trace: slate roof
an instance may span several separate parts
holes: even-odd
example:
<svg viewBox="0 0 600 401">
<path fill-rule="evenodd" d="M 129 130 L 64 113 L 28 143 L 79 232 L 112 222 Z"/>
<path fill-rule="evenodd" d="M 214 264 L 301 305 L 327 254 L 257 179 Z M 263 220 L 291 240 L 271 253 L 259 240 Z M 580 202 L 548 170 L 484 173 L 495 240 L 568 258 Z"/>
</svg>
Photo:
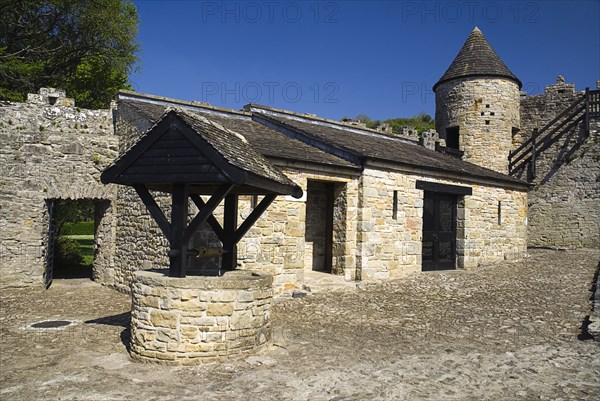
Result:
<svg viewBox="0 0 600 401">
<path fill-rule="evenodd" d="M 304 162 L 309 162 L 342 167 L 349 167 L 357 170 L 361 169 L 367 159 L 384 161 L 431 171 L 445 172 L 467 181 L 472 177 L 523 188 L 527 186 L 525 182 L 507 175 L 431 150 L 405 140 L 353 126 L 346 126 L 339 122 L 253 104 L 246 107 L 251 112 L 242 112 L 201 105 L 127 91 L 122 91 L 119 97 L 119 107 L 126 107 L 134 109 L 137 115 L 154 123 L 164 114 L 165 109 L 171 105 L 182 103 L 186 105 L 185 114 L 191 116 L 203 116 L 212 122 L 226 129 L 242 134 L 257 151 L 268 159 L 272 157 Z M 290 136 L 290 132 L 300 134 Z"/>
<path fill-rule="evenodd" d="M 290 129 L 334 147 L 358 156 L 359 158 L 379 160 L 432 170 L 447 172 L 466 179 L 470 176 L 477 177 L 513 185 L 526 186 L 525 182 L 507 175 L 437 152 L 415 144 L 411 144 L 393 137 L 383 135 L 377 136 L 370 133 L 362 134 L 340 128 L 326 125 L 321 122 L 311 122 L 308 118 L 300 122 L 296 116 L 286 116 L 282 113 L 278 115 L 254 113 L 285 128 Z"/>
<path fill-rule="evenodd" d="M 246 186 L 246 190 L 253 187 L 272 193 L 291 195 L 298 197 L 302 197 L 302 190 L 279 170 L 275 168 L 260 154 L 255 150 L 242 135 L 226 128 L 202 116 L 195 115 L 179 109 L 168 108 L 149 130 L 136 140 L 133 145 L 102 173 L 102 183 L 117 183 L 131 185 L 141 183 L 150 184 L 152 188 L 169 188 L 169 184 L 180 182 L 182 173 L 188 178 L 184 181 L 195 187 L 210 186 L 223 181 L 223 177 L 231 177 L 228 182 Z M 138 159 L 145 157 L 149 150 L 153 152 L 153 160 L 165 159 L 169 160 L 164 166 L 160 166 L 155 173 L 149 172 L 128 174 L 130 167 L 135 165 Z M 195 162 L 186 161 L 185 166 L 179 163 L 175 152 L 182 149 L 189 150 L 195 149 L 199 157 L 194 156 Z M 215 178 L 211 181 L 200 179 L 193 181 L 198 176 L 206 177 L 200 173 L 189 173 L 195 165 L 201 166 L 200 171 L 220 171 L 220 173 L 208 175 Z M 152 147 L 171 135 L 172 128 L 178 133 L 177 140 L 168 139 L 156 149 Z M 172 173 L 164 172 L 169 167 L 174 167 L 180 172 Z M 209 170 L 205 168 L 207 162 L 206 158 L 213 163 Z M 156 150 L 162 153 L 156 156 Z M 177 147 L 171 146 L 177 143 Z"/>
<path fill-rule="evenodd" d="M 186 110 L 187 114 L 207 117 L 211 121 L 243 135 L 257 151 L 267 158 L 272 157 L 290 160 L 315 163 L 341 167 L 356 168 L 360 167 L 349 161 L 328 153 L 289 137 L 253 121 L 249 113 L 236 112 L 231 110 L 227 113 L 214 112 L 190 105 Z M 146 118 L 152 123 L 156 122 L 170 105 L 167 100 L 158 104 L 132 98 L 119 99 L 119 107 L 123 106 L 134 109 L 140 115 Z M 138 95 L 133 92 L 121 91 L 126 96 L 130 94 Z"/>
<path fill-rule="evenodd" d="M 502 77 L 514 81 L 521 88 L 523 83 L 511 72 L 490 45 L 480 30 L 476 27 L 471 33 L 456 57 L 444 74 L 433 87 L 434 92 L 439 84 L 453 79 L 465 77 Z"/>
</svg>

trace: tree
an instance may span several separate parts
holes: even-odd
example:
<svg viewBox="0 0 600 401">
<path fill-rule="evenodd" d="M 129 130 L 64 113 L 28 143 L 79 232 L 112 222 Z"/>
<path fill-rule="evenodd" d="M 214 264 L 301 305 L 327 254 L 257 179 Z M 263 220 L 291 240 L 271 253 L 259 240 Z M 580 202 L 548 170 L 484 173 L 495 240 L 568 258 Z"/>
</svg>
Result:
<svg viewBox="0 0 600 401">
<path fill-rule="evenodd" d="M 96 108 L 106 107 L 119 89 L 128 88 L 127 79 L 138 59 L 136 55 L 139 46 L 136 40 L 137 26 L 139 21 L 136 7 L 128 0 L 0 0 L 0 99 L 6 100 L 23 101 L 28 93 L 36 92 L 39 87 L 62 87 L 81 107 Z"/>
<path fill-rule="evenodd" d="M 419 134 L 426 130 L 435 128 L 435 123 L 432 117 L 424 112 L 421 112 L 419 115 L 408 118 L 399 118 L 389 119 L 384 121 L 392 126 L 392 131 L 396 133 L 399 132 L 400 128 L 404 126 L 409 126 L 415 128 Z"/>
<path fill-rule="evenodd" d="M 87 200 L 59 200 L 56 205 L 55 217 L 57 225 L 57 232 L 60 236 L 64 234 L 65 223 L 76 223 L 90 221 L 94 221 L 95 204 L 91 201 Z"/>
<path fill-rule="evenodd" d="M 355 119 L 363 123 L 367 123 L 371 121 L 370 117 L 368 115 L 364 114 L 358 114 Z"/>
</svg>

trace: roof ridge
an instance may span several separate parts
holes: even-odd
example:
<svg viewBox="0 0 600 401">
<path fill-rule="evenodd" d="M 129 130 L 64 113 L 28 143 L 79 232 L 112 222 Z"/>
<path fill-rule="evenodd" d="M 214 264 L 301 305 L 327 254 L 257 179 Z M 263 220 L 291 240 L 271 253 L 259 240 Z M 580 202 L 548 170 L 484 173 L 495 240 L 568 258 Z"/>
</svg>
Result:
<svg viewBox="0 0 600 401">
<path fill-rule="evenodd" d="M 275 108 L 268 106 L 252 103 L 250 103 L 246 105 L 245 104 L 244 109 L 253 107 L 266 110 L 289 115 L 314 121 L 328 123 L 339 126 L 343 129 L 362 131 L 370 133 L 378 134 L 382 136 L 393 138 L 397 138 L 396 136 L 387 134 L 385 132 L 379 131 L 375 129 L 370 128 L 351 125 L 343 122 L 318 116 L 314 114 L 308 113 L 300 113 L 288 110 Z"/>
<path fill-rule="evenodd" d="M 160 102 L 174 104 L 197 109 L 203 109 L 251 117 L 251 113 L 241 110 L 237 110 L 215 106 L 207 102 L 193 101 L 189 101 L 150 94 L 127 90 L 122 89 L 117 92 L 117 100 L 125 100 L 133 98 L 140 100 L 148 100 L 156 102 Z M 123 98 L 120 96 L 122 95 L 126 96 Z"/>
</svg>

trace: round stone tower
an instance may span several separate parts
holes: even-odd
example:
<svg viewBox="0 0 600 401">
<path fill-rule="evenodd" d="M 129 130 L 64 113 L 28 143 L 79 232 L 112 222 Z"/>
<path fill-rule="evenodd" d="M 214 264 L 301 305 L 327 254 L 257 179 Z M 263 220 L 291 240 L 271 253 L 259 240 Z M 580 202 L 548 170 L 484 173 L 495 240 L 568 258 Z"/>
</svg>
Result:
<svg viewBox="0 0 600 401">
<path fill-rule="evenodd" d="M 512 148 L 512 136 L 518 132 L 520 124 L 520 90 L 522 83 L 506 66 L 489 44 L 477 26 L 471 33 L 460 51 L 445 73 L 433 87 L 436 97 L 436 109 L 435 118 L 436 128 L 441 138 L 445 138 L 447 147 L 464 151 L 463 160 L 503 173 L 508 173 L 508 155 Z"/>
</svg>

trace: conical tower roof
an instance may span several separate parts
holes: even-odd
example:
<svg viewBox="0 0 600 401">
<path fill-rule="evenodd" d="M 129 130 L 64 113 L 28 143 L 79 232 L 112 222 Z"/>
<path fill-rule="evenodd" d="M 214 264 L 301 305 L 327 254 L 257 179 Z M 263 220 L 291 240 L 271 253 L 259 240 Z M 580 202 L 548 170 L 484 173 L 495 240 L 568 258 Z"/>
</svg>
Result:
<svg viewBox="0 0 600 401">
<path fill-rule="evenodd" d="M 493 49 L 485 38 L 482 32 L 476 26 L 471 33 L 460 51 L 450 66 L 439 80 L 433 87 L 434 92 L 441 83 L 449 81 L 453 79 L 467 77 L 499 77 L 511 80 L 518 84 L 519 88 L 522 88 L 522 83 L 508 68 Z"/>
</svg>

